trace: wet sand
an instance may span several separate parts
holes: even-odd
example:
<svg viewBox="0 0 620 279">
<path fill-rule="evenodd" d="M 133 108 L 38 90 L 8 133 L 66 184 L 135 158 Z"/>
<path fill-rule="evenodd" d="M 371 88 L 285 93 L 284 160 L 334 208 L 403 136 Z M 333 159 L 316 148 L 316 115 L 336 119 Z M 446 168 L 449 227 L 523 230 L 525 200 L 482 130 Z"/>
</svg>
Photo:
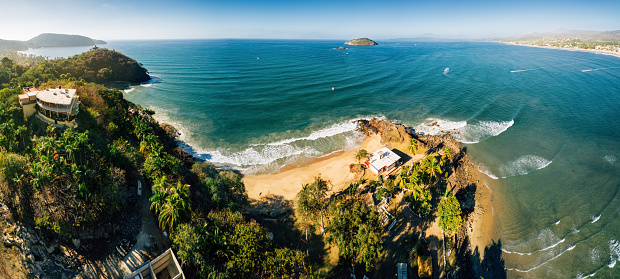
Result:
<svg viewBox="0 0 620 279">
<path fill-rule="evenodd" d="M 243 181 L 250 199 L 260 199 L 268 195 L 280 196 L 287 200 L 293 200 L 304 184 L 312 183 L 319 174 L 322 178 L 331 182 L 331 189 L 334 193 L 343 188 L 356 179 L 356 174 L 351 173 L 349 169 L 349 165 L 357 162 L 355 159 L 356 152 L 360 149 L 365 149 L 370 153 L 382 147 L 379 135 L 373 135 L 366 138 L 359 147 L 346 152 L 338 152 L 322 158 L 312 161 L 309 165 L 298 167 L 285 167 L 279 172 L 270 174 L 252 175 L 244 176 Z"/>
</svg>

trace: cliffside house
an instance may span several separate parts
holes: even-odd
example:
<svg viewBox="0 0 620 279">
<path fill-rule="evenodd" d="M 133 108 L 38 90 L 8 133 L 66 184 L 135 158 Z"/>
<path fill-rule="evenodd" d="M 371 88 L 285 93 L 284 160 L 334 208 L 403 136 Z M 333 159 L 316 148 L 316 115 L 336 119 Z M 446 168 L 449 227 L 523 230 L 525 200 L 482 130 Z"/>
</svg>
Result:
<svg viewBox="0 0 620 279">
<path fill-rule="evenodd" d="M 63 125 L 72 128 L 76 128 L 77 124 L 74 119 L 79 111 L 79 106 L 80 102 L 78 96 L 76 96 L 76 89 L 62 89 L 61 87 L 39 91 L 31 87 L 23 88 L 24 94 L 19 95 L 19 102 L 23 109 L 24 117 L 29 117 L 36 114 L 36 117 L 49 124 L 60 127 Z"/>
<path fill-rule="evenodd" d="M 368 169 L 370 169 L 373 173 L 377 175 L 388 174 L 395 170 L 399 165 L 400 156 L 399 156 L 390 150 L 384 147 L 373 153 L 370 159 L 364 163 Z"/>
<path fill-rule="evenodd" d="M 133 272 L 124 276 L 124 279 L 161 279 L 165 278 L 176 279 L 185 279 L 183 272 L 172 250 L 169 249 L 151 261 L 147 261 L 140 266 Z"/>
</svg>

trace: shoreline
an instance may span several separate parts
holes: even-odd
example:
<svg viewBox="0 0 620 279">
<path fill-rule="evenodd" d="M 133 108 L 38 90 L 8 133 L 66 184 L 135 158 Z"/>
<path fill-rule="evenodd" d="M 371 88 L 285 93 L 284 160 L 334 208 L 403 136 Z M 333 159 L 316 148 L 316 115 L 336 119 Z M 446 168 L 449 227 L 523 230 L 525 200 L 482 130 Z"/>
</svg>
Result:
<svg viewBox="0 0 620 279">
<path fill-rule="evenodd" d="M 391 148 L 406 149 L 405 145 L 388 140 L 380 133 L 375 133 L 364 138 L 360 146 L 347 151 L 341 150 L 313 159 L 307 163 L 298 165 L 292 164 L 283 166 L 274 173 L 250 175 L 243 173 L 242 178 L 250 204 L 272 199 L 293 201 L 304 184 L 312 183 L 318 175 L 330 182 L 330 189 L 328 195 L 335 194 L 347 188 L 349 184 L 360 178 L 360 174 L 350 172 L 349 165 L 358 163 L 355 159 L 355 153 L 360 149 L 365 149 L 371 152 L 385 146 Z M 424 144 L 423 148 L 440 145 L 447 146 L 452 149 L 458 146 L 459 154 L 463 154 L 455 171 L 459 174 L 451 179 L 458 188 L 466 191 L 470 197 L 466 199 L 474 205 L 461 205 L 474 207 L 465 217 L 457 239 L 468 239 L 467 247 L 463 250 L 461 244 L 454 246 L 459 250 L 478 251 L 479 255 L 483 257 L 486 249 L 496 241 L 493 211 L 493 192 L 487 184 L 492 182 L 479 170 L 466 153 L 462 149 L 463 144 L 457 141 L 450 136 L 440 135 L 436 136 L 423 136 L 417 139 Z M 438 220 L 432 220 L 433 225 L 424 230 L 425 235 L 434 235 L 440 240 L 441 231 L 436 224 Z M 397 125 L 385 120 L 390 124 L 386 129 L 390 130 Z M 473 191 L 467 189 L 466 185 L 476 185 Z M 194 160 L 201 160 L 188 153 Z"/>
<path fill-rule="evenodd" d="M 587 49 L 571 48 L 567 48 L 551 46 L 543 46 L 528 44 L 522 44 L 514 42 L 498 42 L 500 43 L 510 45 L 521 46 L 532 47 L 548 49 L 555 49 L 560 50 L 575 51 L 592 53 L 597 54 L 607 55 L 614 56 L 620 58 L 620 52 L 614 52 L 607 50 Z"/>
<path fill-rule="evenodd" d="M 359 147 L 346 151 L 338 151 L 323 157 L 316 158 L 306 165 L 300 166 L 289 165 L 283 167 L 277 172 L 269 174 L 245 175 L 242 179 L 245 185 L 249 198 L 258 200 L 269 195 L 280 196 L 288 200 L 293 200 L 304 184 L 310 183 L 314 181 L 315 177 L 320 175 L 322 178 L 331 182 L 331 192 L 336 192 L 345 187 L 346 182 L 353 180 L 356 174 L 350 172 L 349 165 L 353 163 L 357 163 L 355 159 L 355 152 L 360 149 L 375 150 L 381 147 L 379 135 L 372 135 L 366 137 Z"/>
</svg>

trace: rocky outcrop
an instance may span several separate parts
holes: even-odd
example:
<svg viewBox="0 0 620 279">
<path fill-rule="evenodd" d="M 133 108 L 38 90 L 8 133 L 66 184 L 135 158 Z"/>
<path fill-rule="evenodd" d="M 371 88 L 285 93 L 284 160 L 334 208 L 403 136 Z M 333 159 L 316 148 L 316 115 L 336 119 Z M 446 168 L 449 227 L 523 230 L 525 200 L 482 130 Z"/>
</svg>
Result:
<svg viewBox="0 0 620 279">
<path fill-rule="evenodd" d="M 72 249 L 60 245 L 57 240 L 45 241 L 34 229 L 18 224 L 13 224 L 9 223 L 8 227 L 2 232 L 1 239 L 3 245 L 8 248 L 17 247 L 21 252 L 23 256 L 23 263 L 33 278 L 70 278 L 74 277 L 79 273 L 81 265 L 79 258 L 72 256 L 71 253 Z"/>
<path fill-rule="evenodd" d="M 358 120 L 358 130 L 367 134 L 367 135 L 376 134 L 381 134 L 381 144 L 394 143 L 409 143 L 413 136 L 411 130 L 407 128 L 403 125 L 391 123 L 390 121 L 373 118 L 370 120 Z"/>
<path fill-rule="evenodd" d="M 364 46 L 375 45 L 379 45 L 376 42 L 368 38 L 358 38 L 349 41 L 344 44 L 349 45 L 353 45 Z"/>
</svg>

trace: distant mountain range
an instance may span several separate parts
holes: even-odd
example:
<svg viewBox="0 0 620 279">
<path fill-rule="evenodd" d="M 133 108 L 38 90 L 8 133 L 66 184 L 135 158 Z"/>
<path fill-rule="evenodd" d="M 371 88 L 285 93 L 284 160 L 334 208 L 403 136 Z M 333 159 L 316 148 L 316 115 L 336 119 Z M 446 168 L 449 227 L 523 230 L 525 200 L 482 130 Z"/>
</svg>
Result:
<svg viewBox="0 0 620 279">
<path fill-rule="evenodd" d="M 26 41 L 8 40 L 4 40 L 0 39 L 0 51 L 5 50 L 21 51 L 30 49 L 31 48 L 54 47 L 63 47 L 86 46 L 101 44 L 106 44 L 106 42 L 102 40 L 91 39 L 91 38 L 79 35 L 56 34 L 50 33 L 44 33 Z"/>
<path fill-rule="evenodd" d="M 513 37 L 507 38 L 501 38 L 496 40 L 507 42 L 524 41 L 548 41 L 568 39 L 579 39 L 588 41 L 609 42 L 620 42 L 620 30 L 610 31 L 602 31 L 580 30 L 571 30 L 562 29 L 550 32 L 538 33 L 538 32 L 522 36 Z"/>
</svg>

